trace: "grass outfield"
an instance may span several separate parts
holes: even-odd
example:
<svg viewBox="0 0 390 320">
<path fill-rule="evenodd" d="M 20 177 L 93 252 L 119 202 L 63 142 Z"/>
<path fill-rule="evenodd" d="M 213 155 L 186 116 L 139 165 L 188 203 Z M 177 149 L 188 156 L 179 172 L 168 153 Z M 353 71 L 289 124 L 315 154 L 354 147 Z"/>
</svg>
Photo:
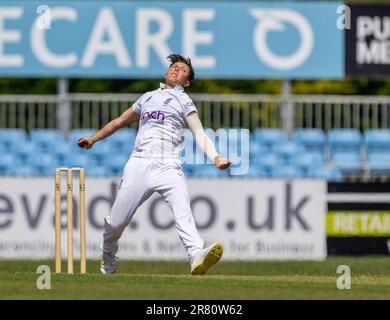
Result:
<svg viewBox="0 0 390 320">
<path fill-rule="evenodd" d="M 47 264 L 53 272 L 54 268 L 53 261 L 42 261 L 0 260 L 0 299 L 143 299 L 200 299 L 205 300 L 224 299 L 385 299 L 390 299 L 390 257 L 330 257 L 324 262 L 233 262 L 223 261 L 209 270 L 206 276 L 190 276 L 188 263 L 179 261 L 174 262 L 140 261 L 118 261 L 118 274 L 107 276 L 98 273 L 98 261 L 88 261 L 88 275 L 51 274 L 51 290 L 38 290 L 36 286 L 37 278 L 41 275 L 36 272 L 38 265 Z M 340 290 L 336 288 L 337 267 L 343 264 L 351 267 L 351 290 Z"/>
</svg>

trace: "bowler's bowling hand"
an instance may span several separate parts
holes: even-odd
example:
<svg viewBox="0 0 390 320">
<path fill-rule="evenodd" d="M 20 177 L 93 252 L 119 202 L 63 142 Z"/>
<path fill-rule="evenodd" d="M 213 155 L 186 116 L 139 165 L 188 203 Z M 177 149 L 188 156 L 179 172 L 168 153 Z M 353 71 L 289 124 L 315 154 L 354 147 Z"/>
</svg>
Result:
<svg viewBox="0 0 390 320">
<path fill-rule="evenodd" d="M 88 138 L 82 138 L 78 139 L 78 141 L 77 143 L 79 147 L 87 149 L 93 148 L 92 147 L 94 143 L 93 139 L 90 137 L 86 137 Z"/>
<path fill-rule="evenodd" d="M 229 167 L 231 163 L 231 161 L 227 159 L 221 159 L 220 156 L 216 156 L 215 159 L 215 163 L 216 167 L 222 170 L 223 170 Z"/>
</svg>

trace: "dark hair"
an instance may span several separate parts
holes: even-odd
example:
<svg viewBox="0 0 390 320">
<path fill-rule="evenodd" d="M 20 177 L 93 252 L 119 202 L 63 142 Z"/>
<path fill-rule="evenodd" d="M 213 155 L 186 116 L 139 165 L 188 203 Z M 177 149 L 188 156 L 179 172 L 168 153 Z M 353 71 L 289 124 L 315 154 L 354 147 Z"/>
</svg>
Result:
<svg viewBox="0 0 390 320">
<path fill-rule="evenodd" d="M 187 59 L 182 56 L 178 54 L 171 54 L 166 58 L 169 59 L 171 62 L 170 67 L 177 62 L 181 62 L 186 64 L 189 68 L 189 75 L 188 80 L 191 82 L 195 77 L 195 73 L 190 58 L 187 58 Z"/>
</svg>

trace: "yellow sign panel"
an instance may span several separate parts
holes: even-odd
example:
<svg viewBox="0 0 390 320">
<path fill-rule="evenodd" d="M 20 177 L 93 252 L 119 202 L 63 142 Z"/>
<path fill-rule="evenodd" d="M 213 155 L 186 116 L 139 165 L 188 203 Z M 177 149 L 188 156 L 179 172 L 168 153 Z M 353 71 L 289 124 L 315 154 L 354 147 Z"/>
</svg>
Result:
<svg viewBox="0 0 390 320">
<path fill-rule="evenodd" d="M 390 236 L 390 211 L 328 211 L 327 218 L 327 236 Z"/>
</svg>

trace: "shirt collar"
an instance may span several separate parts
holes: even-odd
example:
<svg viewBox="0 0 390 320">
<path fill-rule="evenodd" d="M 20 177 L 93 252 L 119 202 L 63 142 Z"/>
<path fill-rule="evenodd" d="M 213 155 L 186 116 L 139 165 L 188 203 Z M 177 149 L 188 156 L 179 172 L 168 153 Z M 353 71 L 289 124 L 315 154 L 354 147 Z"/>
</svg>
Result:
<svg viewBox="0 0 390 320">
<path fill-rule="evenodd" d="M 179 85 L 175 85 L 173 89 L 176 90 L 180 91 L 184 91 L 184 87 Z M 160 82 L 160 89 L 162 89 L 163 91 L 165 84 Z"/>
</svg>

